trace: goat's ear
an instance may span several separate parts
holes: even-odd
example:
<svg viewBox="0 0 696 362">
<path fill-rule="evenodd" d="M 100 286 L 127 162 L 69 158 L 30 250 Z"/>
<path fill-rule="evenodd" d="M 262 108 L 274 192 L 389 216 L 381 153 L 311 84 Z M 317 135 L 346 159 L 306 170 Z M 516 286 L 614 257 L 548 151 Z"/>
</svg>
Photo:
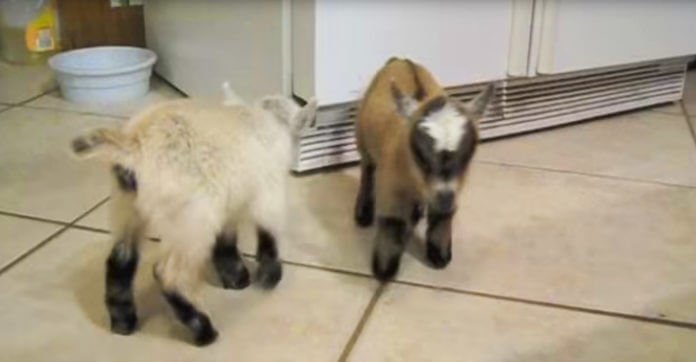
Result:
<svg viewBox="0 0 696 362">
<path fill-rule="evenodd" d="M 222 85 L 223 105 L 227 106 L 244 105 L 245 103 L 243 99 L 237 95 L 237 93 L 232 89 L 231 84 L 226 80 Z"/>
<path fill-rule="evenodd" d="M 493 83 L 489 83 L 483 91 L 481 92 L 474 98 L 462 107 L 464 112 L 469 119 L 473 121 L 477 121 L 481 118 L 490 102 L 493 100 L 495 88 Z"/>
<path fill-rule="evenodd" d="M 261 108 L 272 113 L 276 117 L 283 122 L 290 123 L 294 120 L 293 118 L 299 109 L 296 103 L 292 100 L 282 95 L 271 95 L 269 96 L 264 96 L 257 101 L 257 105 Z"/>
<path fill-rule="evenodd" d="M 404 118 L 409 119 L 411 115 L 415 112 L 418 107 L 418 101 L 414 98 L 410 96 L 405 95 L 395 82 L 393 79 L 390 82 L 390 88 L 393 99 L 396 105 L 397 112 Z"/>
<path fill-rule="evenodd" d="M 315 124 L 316 116 L 318 105 L 317 99 L 313 97 L 294 115 L 292 124 L 295 125 L 295 130 L 299 130 L 307 126 L 313 127 Z"/>
</svg>

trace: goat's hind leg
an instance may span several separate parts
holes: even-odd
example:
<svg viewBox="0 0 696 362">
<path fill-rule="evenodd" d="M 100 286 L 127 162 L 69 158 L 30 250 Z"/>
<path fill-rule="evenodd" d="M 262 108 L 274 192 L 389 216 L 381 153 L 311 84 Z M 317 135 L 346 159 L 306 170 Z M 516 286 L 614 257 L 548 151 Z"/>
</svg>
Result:
<svg viewBox="0 0 696 362">
<path fill-rule="evenodd" d="M 155 268 L 155 276 L 161 287 L 163 295 L 179 321 L 183 323 L 192 333 L 195 344 L 202 346 L 210 344 L 216 340 L 218 333 L 212 324 L 210 317 L 205 313 L 196 300 L 196 291 L 201 278 L 200 265 L 193 265 L 189 255 L 175 251 L 169 253 Z"/>
<path fill-rule="evenodd" d="M 215 241 L 216 228 L 210 222 L 199 216 L 205 213 L 198 209 L 191 209 L 175 218 L 170 227 L 162 231 L 162 241 L 167 251 L 164 259 L 157 263 L 154 270 L 156 278 L 162 288 L 162 292 L 177 318 L 192 332 L 195 344 L 201 346 L 210 344 L 216 340 L 218 333 L 213 326 L 210 318 L 197 301 L 197 290 L 201 283 L 203 268 L 210 257 L 210 253 Z"/>
<path fill-rule="evenodd" d="M 114 244 L 106 262 L 105 293 L 105 300 L 110 317 L 111 330 L 115 333 L 127 335 L 132 333 L 137 327 L 137 316 L 133 293 L 133 280 L 136 273 L 139 258 L 138 247 L 141 241 L 145 227 L 144 221 L 139 215 L 134 205 L 135 196 L 133 192 L 117 189 L 113 192 L 111 203 L 111 221 L 114 232 Z"/>
</svg>

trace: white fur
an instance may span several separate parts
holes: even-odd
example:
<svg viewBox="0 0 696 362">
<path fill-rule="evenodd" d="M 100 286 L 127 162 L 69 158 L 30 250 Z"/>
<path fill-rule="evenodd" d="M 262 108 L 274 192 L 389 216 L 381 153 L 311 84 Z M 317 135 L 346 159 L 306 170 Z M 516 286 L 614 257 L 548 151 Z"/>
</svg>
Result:
<svg viewBox="0 0 696 362">
<path fill-rule="evenodd" d="M 444 192 L 456 192 L 458 187 L 458 184 L 456 180 L 446 180 L 448 181 L 441 180 L 437 180 L 432 184 L 432 189 L 433 193 Z"/>
<path fill-rule="evenodd" d="M 272 113 L 256 107 L 230 106 L 226 108 L 203 106 L 191 101 L 174 101 L 135 118 L 125 127 L 140 148 L 131 155 L 127 167 L 134 170 L 138 184 L 137 196 L 133 200 L 137 211 L 156 233 L 160 233 L 167 253 L 176 259 L 184 258 L 171 269 L 173 274 L 189 273 L 178 265 L 190 261 L 196 268 L 208 256 L 218 234 L 228 229 L 234 231 L 240 220 L 249 218 L 280 236 L 284 228 L 283 212 L 275 212 L 272 219 L 258 212 L 264 210 L 285 210 L 285 182 L 291 159 L 291 134 L 287 125 L 276 119 Z M 178 275 L 168 275 L 166 268 L 163 282 L 177 284 Z"/>
<path fill-rule="evenodd" d="M 434 146 L 436 151 L 456 151 L 462 138 L 466 132 L 465 126 L 468 121 L 466 117 L 460 113 L 452 106 L 447 105 L 440 110 L 429 114 L 420 125 L 434 140 L 435 144 Z"/>
<path fill-rule="evenodd" d="M 210 257 L 217 235 L 236 233 L 241 223 L 248 220 L 268 231 L 278 240 L 282 240 L 285 226 L 286 196 L 286 181 L 291 163 L 293 131 L 313 116 L 316 105 L 315 99 L 302 109 L 286 98 L 275 96 L 265 98 L 251 106 L 235 104 L 223 105 L 205 104 L 190 100 L 171 101 L 150 108 L 131 119 L 121 131 L 99 130 L 79 139 L 91 141 L 91 149 L 74 151 L 80 156 L 100 158 L 132 170 L 137 181 L 137 192 L 125 192 L 116 185 L 112 194 L 112 223 L 116 242 L 136 243 L 140 240 L 146 227 L 161 236 L 165 257 L 156 265 L 156 274 L 164 290 L 176 290 L 194 301 L 196 285 L 200 278 L 200 269 Z M 129 257 L 125 251 L 122 258 Z"/>
</svg>

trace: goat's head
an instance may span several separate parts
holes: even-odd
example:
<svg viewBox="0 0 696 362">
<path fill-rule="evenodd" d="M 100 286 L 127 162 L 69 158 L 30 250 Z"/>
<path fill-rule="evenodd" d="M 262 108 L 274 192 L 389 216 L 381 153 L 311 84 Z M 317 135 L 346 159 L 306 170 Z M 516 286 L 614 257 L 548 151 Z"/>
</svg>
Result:
<svg viewBox="0 0 696 362">
<path fill-rule="evenodd" d="M 444 95 L 436 96 L 421 102 L 405 94 L 392 82 L 391 89 L 398 113 L 410 123 L 410 128 L 408 145 L 417 173 L 421 175 L 427 188 L 424 192 L 427 196 L 429 207 L 434 211 L 442 213 L 450 213 L 454 211 L 457 192 L 460 188 L 467 168 L 475 150 L 478 140 L 477 124 L 493 97 L 494 87 L 490 84 L 470 102 L 463 104 Z"/>
<path fill-rule="evenodd" d="M 263 96 L 258 102 L 259 107 L 273 114 L 279 121 L 286 123 L 295 134 L 310 122 L 314 122 L 316 116 L 317 106 L 317 100 L 314 98 L 310 99 L 304 106 L 300 106 L 293 100 L 283 95 Z"/>
</svg>

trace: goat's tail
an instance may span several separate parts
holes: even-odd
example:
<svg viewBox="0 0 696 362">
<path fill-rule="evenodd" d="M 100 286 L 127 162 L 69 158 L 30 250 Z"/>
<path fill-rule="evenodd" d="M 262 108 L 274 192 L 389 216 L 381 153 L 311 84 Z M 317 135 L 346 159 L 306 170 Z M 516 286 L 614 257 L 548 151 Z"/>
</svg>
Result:
<svg viewBox="0 0 696 362">
<path fill-rule="evenodd" d="M 124 134 L 117 130 L 104 128 L 100 128 L 87 133 L 72 140 L 71 145 L 71 150 L 74 155 L 82 159 L 94 158 L 107 161 L 117 162 L 127 156 L 131 150 L 131 143 Z"/>
</svg>

